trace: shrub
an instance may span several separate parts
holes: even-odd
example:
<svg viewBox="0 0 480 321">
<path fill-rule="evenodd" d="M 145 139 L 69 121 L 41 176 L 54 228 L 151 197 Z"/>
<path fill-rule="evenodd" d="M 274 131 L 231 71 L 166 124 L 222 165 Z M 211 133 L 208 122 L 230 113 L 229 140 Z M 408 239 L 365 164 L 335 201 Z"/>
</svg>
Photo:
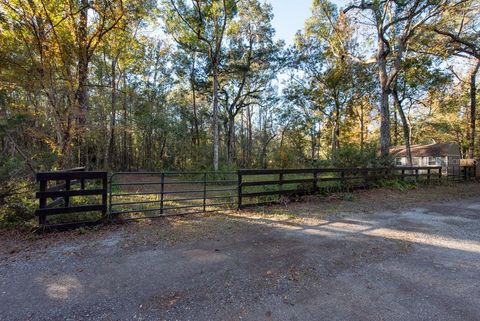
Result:
<svg viewBox="0 0 480 321">
<path fill-rule="evenodd" d="M 0 159 L 0 228 L 31 228 L 35 225 L 34 212 L 36 201 L 34 194 L 35 185 L 31 176 L 24 174 L 27 172 L 22 161 L 15 158 L 8 158 L 4 159 Z"/>
<path fill-rule="evenodd" d="M 413 180 L 405 180 L 393 178 L 389 178 L 391 179 L 382 179 L 380 180 L 376 183 L 377 187 L 389 188 L 392 189 L 402 191 L 410 190 L 415 189 L 418 187 L 417 182 Z"/>
<path fill-rule="evenodd" d="M 16 182 L 9 181 L 9 182 L 0 184 L 0 228 L 12 228 L 29 229 L 34 227 L 36 223 L 35 220 L 34 212 L 36 204 L 36 200 L 34 197 L 34 185 L 28 182 Z"/>
</svg>

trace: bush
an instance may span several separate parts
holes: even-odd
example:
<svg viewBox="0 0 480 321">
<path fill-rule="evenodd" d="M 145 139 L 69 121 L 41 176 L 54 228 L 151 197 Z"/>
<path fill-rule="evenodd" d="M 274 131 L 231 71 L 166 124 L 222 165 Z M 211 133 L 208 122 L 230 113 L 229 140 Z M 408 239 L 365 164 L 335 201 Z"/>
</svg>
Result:
<svg viewBox="0 0 480 321">
<path fill-rule="evenodd" d="M 328 159 L 322 159 L 313 161 L 312 166 L 320 168 L 325 167 L 339 167 L 343 168 L 348 167 L 368 167 L 385 166 L 386 164 L 380 162 L 376 154 L 376 146 L 373 144 L 366 144 L 362 150 L 359 145 L 353 144 L 344 144 L 334 153 L 329 155 Z"/>
<path fill-rule="evenodd" d="M 0 184 L 0 228 L 5 229 L 15 228 L 28 229 L 35 227 L 36 223 L 34 212 L 36 205 L 36 200 L 34 197 L 34 185 L 27 182 L 16 182 L 9 181 L 9 182 Z"/>
<path fill-rule="evenodd" d="M 418 187 L 417 182 L 413 180 L 406 180 L 398 179 L 392 178 L 394 179 L 382 179 L 378 181 L 376 185 L 377 187 L 394 189 L 395 190 L 403 191 L 415 189 Z"/>
<path fill-rule="evenodd" d="M 22 161 L 14 158 L 0 159 L 0 228 L 17 228 L 28 229 L 34 227 L 36 223 L 34 213 L 36 205 L 36 200 L 34 196 L 35 186 L 32 177 L 25 174 L 27 172 Z"/>
<path fill-rule="evenodd" d="M 334 155 L 331 155 L 332 162 L 335 167 L 358 167 L 375 166 L 377 161 L 375 145 L 366 145 L 363 150 L 357 145 L 351 144 L 344 144 L 338 149 Z"/>
</svg>

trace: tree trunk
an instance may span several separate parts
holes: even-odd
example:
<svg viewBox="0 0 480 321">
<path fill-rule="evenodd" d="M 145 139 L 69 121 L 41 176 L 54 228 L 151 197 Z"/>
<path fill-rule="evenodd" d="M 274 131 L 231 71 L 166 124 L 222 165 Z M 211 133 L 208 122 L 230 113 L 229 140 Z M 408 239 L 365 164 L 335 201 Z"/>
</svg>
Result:
<svg viewBox="0 0 480 321">
<path fill-rule="evenodd" d="M 475 65 L 473 69 L 470 74 L 470 131 L 469 148 L 468 157 L 472 160 L 475 156 L 475 148 L 476 126 L 476 96 L 477 92 L 476 79 L 478 72 L 480 68 L 480 60 L 477 60 Z"/>
<path fill-rule="evenodd" d="M 213 140 L 213 163 L 214 171 L 218 171 L 219 167 L 219 137 L 218 114 L 218 66 L 216 66 L 216 62 L 214 62 L 213 71 L 213 116 L 212 120 Z"/>
<path fill-rule="evenodd" d="M 285 133 L 287 131 L 287 127 L 286 127 L 281 131 L 281 135 L 279 149 L 279 156 L 281 167 L 281 168 L 285 168 L 287 165 L 285 159 L 284 143 Z"/>
<path fill-rule="evenodd" d="M 364 120 L 364 110 L 363 101 L 360 106 L 360 145 L 361 153 L 363 156 L 364 147 L 364 143 L 365 139 L 364 134 L 365 127 Z"/>
<path fill-rule="evenodd" d="M 196 101 L 196 97 L 195 76 L 195 70 L 196 56 L 194 52 L 193 57 L 191 75 L 191 80 L 192 100 L 194 118 L 194 122 L 195 136 L 194 140 L 196 145 L 199 146 L 200 144 L 199 128 L 198 123 L 197 106 Z"/>
<path fill-rule="evenodd" d="M 111 114 L 109 139 L 108 150 L 107 166 L 114 169 L 115 151 L 115 141 L 116 111 L 116 100 L 117 96 L 116 85 L 116 60 L 114 59 L 111 66 L 112 70 L 111 71 Z"/>
<path fill-rule="evenodd" d="M 393 127 L 394 125 L 393 134 L 394 134 L 393 141 L 393 145 L 396 146 L 399 144 L 399 138 L 398 119 L 397 112 L 398 108 L 398 104 L 396 103 L 395 102 L 394 111 L 394 122 Z"/>
<path fill-rule="evenodd" d="M 317 141 L 316 140 L 316 130 L 315 126 L 316 124 L 314 119 L 313 121 L 310 132 L 311 144 L 311 159 L 312 163 L 314 162 L 316 154 L 316 149 L 317 151 L 316 145 Z"/>
<path fill-rule="evenodd" d="M 403 109 L 401 100 L 399 98 L 398 92 L 396 88 L 396 84 L 395 83 L 395 87 L 392 92 L 396 107 L 399 113 L 402 123 L 403 132 L 404 136 L 405 146 L 407 157 L 407 164 L 408 166 L 412 166 L 411 141 L 411 126 L 410 122 Z"/>
<path fill-rule="evenodd" d="M 380 132 L 381 157 L 385 160 L 388 158 L 390 146 L 390 122 L 389 99 L 389 89 L 387 67 L 387 63 L 388 49 L 385 48 L 384 38 L 383 19 L 381 16 L 376 16 L 377 32 L 377 58 L 376 56 L 380 89 L 380 113 L 381 117 Z"/>
<path fill-rule="evenodd" d="M 334 123 L 332 130 L 332 154 L 333 158 L 336 158 L 336 155 L 339 148 L 340 125 L 340 102 L 338 99 L 338 95 L 335 94 L 334 99 L 335 106 L 334 113 L 333 121 Z"/>
<path fill-rule="evenodd" d="M 241 111 L 240 132 L 240 141 L 241 155 L 241 159 L 240 166 L 243 167 L 245 166 L 245 131 L 244 126 L 245 128 L 244 121 L 244 113 L 242 109 Z"/>
<path fill-rule="evenodd" d="M 130 162 L 128 158 L 128 154 L 127 131 L 128 122 L 127 121 L 128 112 L 127 107 L 127 90 L 126 77 L 126 73 L 124 70 L 123 77 L 123 89 L 124 93 L 123 98 L 123 148 L 123 156 L 122 154 L 123 161 L 122 168 L 126 169 L 130 169 Z"/>
<path fill-rule="evenodd" d="M 249 166 L 251 165 L 251 158 L 253 146 L 253 141 L 252 122 L 252 114 L 251 107 L 247 105 L 247 150 L 246 165 Z"/>
<path fill-rule="evenodd" d="M 79 128 L 77 134 L 81 136 L 78 139 L 83 156 L 81 159 L 82 164 L 86 166 L 88 162 L 88 151 L 85 136 L 85 128 L 88 109 L 88 66 L 89 62 L 87 38 L 88 34 L 88 0 L 81 0 L 80 5 L 82 9 L 79 14 L 78 31 L 77 36 L 78 46 L 78 87 L 76 93 L 76 101 L 78 105 L 78 122 Z"/>
<path fill-rule="evenodd" d="M 229 113 L 228 117 L 227 130 L 227 153 L 228 163 L 231 164 L 233 163 L 235 156 L 234 148 L 235 132 L 235 115 Z"/>
<path fill-rule="evenodd" d="M 380 105 L 381 124 L 380 125 L 380 136 L 381 154 L 382 158 L 387 159 L 389 155 L 390 143 L 390 122 L 389 99 L 389 89 L 387 85 L 387 79 L 386 62 L 384 57 L 379 57 L 378 64 L 378 70 L 381 90 Z"/>
</svg>

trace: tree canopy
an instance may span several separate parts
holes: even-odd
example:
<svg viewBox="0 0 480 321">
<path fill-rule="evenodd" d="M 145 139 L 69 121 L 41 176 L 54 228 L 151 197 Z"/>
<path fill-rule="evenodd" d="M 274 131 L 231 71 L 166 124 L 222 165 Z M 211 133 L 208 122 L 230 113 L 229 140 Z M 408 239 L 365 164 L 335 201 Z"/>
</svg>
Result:
<svg viewBox="0 0 480 321">
<path fill-rule="evenodd" d="M 479 158 L 478 115 L 478 75 L 480 67 L 480 4 L 479 0 L 435 1 L 418 0 L 410 1 L 351 1 L 343 8 L 328 0 L 314 0 L 309 17 L 291 45 L 276 40 L 272 6 L 268 1 L 254 0 L 142 0 L 90 1 L 0 0 L 0 163 L 5 177 L 14 168 L 24 173 L 82 165 L 116 170 L 229 169 L 252 167 L 361 166 L 390 162 L 389 149 L 394 145 L 453 141 L 460 145 L 465 158 Z"/>
</svg>

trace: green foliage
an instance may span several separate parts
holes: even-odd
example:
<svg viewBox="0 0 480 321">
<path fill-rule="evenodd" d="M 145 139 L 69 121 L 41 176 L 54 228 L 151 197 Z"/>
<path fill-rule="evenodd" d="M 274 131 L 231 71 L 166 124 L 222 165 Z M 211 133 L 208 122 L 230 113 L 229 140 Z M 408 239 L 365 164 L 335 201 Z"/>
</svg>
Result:
<svg viewBox="0 0 480 321">
<path fill-rule="evenodd" d="M 377 158 L 375 145 L 368 145 L 362 150 L 358 145 L 350 144 L 343 144 L 331 157 L 331 162 L 334 167 L 364 167 L 377 165 L 376 162 Z"/>
<path fill-rule="evenodd" d="M 342 200 L 351 202 L 354 201 L 354 194 L 350 193 L 343 193 L 341 196 L 341 198 Z"/>
<path fill-rule="evenodd" d="M 414 180 L 391 179 L 380 179 L 376 184 L 377 187 L 383 188 L 387 188 L 395 190 L 403 191 L 415 189 L 418 187 L 418 183 Z"/>
<path fill-rule="evenodd" d="M 0 159 L 0 229 L 5 228 L 14 228 L 29 229 L 35 226 L 34 210 L 37 204 L 34 194 L 35 190 L 35 186 L 30 177 L 25 175 L 26 169 L 24 163 L 19 159 L 11 158 Z"/>
</svg>

